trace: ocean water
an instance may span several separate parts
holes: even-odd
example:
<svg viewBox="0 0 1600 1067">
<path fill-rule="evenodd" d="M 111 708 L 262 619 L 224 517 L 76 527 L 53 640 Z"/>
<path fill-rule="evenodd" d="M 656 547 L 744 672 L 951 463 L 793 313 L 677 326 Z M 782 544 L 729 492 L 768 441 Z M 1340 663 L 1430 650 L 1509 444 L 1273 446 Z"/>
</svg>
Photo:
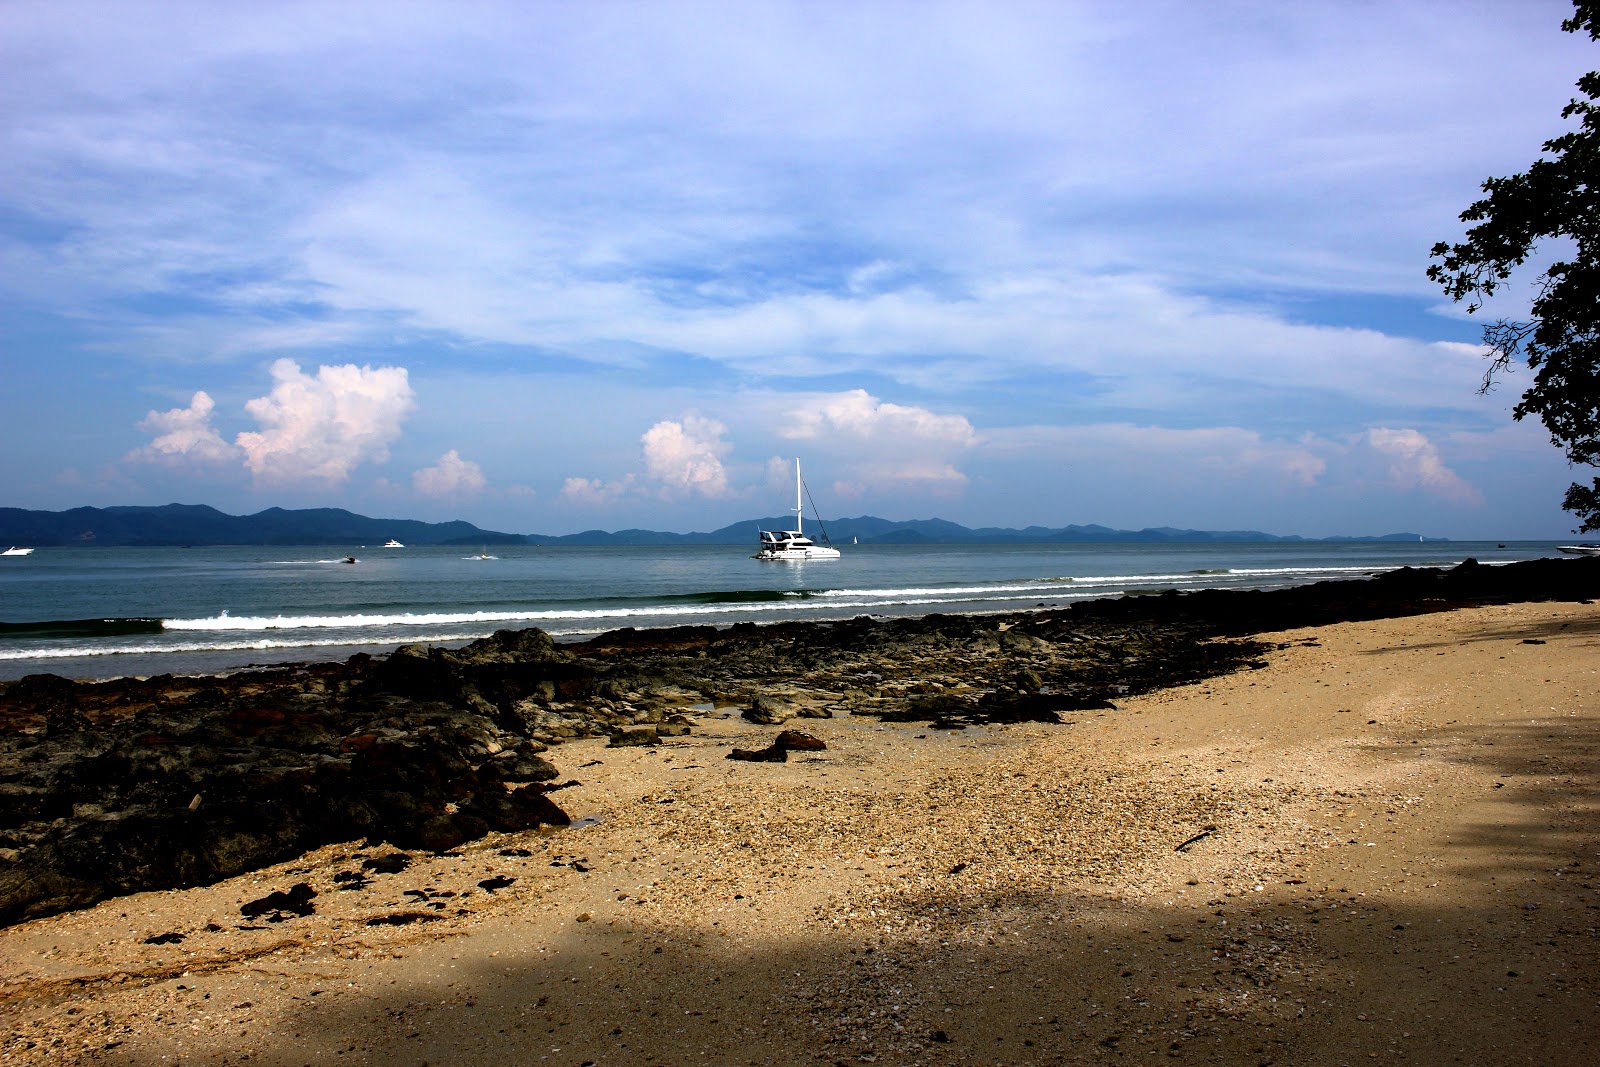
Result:
<svg viewBox="0 0 1600 1067">
<path fill-rule="evenodd" d="M 1265 588 L 1366 576 L 1403 566 L 1452 566 L 1470 557 L 1489 564 L 1557 555 L 1556 542 L 1287 543 L 898 546 L 844 546 L 841 559 L 792 563 L 756 561 L 745 546 L 591 548 L 496 546 L 488 560 L 463 547 L 350 547 L 359 562 L 343 563 L 345 551 L 321 547 L 127 548 L 41 548 L 26 557 L 0 557 L 0 680 L 45 672 L 80 678 L 215 672 L 282 662 L 340 660 L 358 651 L 385 652 L 411 641 L 454 646 L 504 628 L 538 627 L 568 639 L 620 628 L 915 614 L 1005 611 L 1070 604 L 1076 600 L 1200 588 Z"/>
</svg>

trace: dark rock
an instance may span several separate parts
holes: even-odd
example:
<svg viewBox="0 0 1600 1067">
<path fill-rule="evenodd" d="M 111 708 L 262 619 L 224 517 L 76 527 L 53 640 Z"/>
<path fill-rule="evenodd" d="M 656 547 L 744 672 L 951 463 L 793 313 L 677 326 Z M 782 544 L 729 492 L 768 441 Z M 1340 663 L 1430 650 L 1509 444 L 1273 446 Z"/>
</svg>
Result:
<svg viewBox="0 0 1600 1067">
<path fill-rule="evenodd" d="M 660 737 L 656 728 L 651 727 L 632 729 L 624 729 L 612 735 L 608 743 L 608 747 L 646 746 L 659 744 Z"/>
<path fill-rule="evenodd" d="M 726 759 L 751 762 L 787 762 L 788 750 L 778 746 L 774 745 L 765 749 L 755 750 L 748 750 L 735 747 L 729 752 Z"/>
<path fill-rule="evenodd" d="M 824 750 L 828 747 L 825 742 L 809 734 L 792 730 L 786 730 L 779 733 L 772 745 L 792 751 L 817 751 Z"/>
<path fill-rule="evenodd" d="M 548 781 L 559 777 L 559 770 L 551 763 L 540 756 L 529 746 L 520 746 L 516 749 L 503 751 L 491 758 L 490 767 L 505 781 Z"/>
<path fill-rule="evenodd" d="M 501 629 L 488 637 L 470 643 L 457 653 L 458 662 L 469 665 L 547 663 L 553 661 L 569 661 L 572 654 L 558 647 L 547 632 L 534 628 L 519 630 Z"/>
<path fill-rule="evenodd" d="M 752 699 L 748 707 L 741 712 L 741 718 L 752 723 L 767 725 L 778 725 L 798 715 L 798 710 L 792 703 L 769 696 L 758 696 Z"/>
<path fill-rule="evenodd" d="M 479 887 L 491 893 L 514 884 L 517 878 L 497 875 L 477 883 Z"/>
<path fill-rule="evenodd" d="M 463 810 L 453 813 L 446 812 L 432 818 L 407 833 L 407 843 L 414 847 L 440 854 L 481 836 L 489 830 L 489 822 L 475 813 Z"/>
<path fill-rule="evenodd" d="M 240 913 L 248 919 L 270 913 L 288 913 L 300 916 L 306 916 L 314 913 L 315 907 L 311 902 L 318 894 L 308 883 L 297 883 L 287 891 L 274 891 L 266 896 L 246 903 L 240 907 Z"/>
<path fill-rule="evenodd" d="M 412 856 L 402 852 L 395 852 L 364 860 L 362 865 L 363 869 L 383 874 L 392 874 L 399 873 L 407 869 L 412 863 Z"/>
</svg>

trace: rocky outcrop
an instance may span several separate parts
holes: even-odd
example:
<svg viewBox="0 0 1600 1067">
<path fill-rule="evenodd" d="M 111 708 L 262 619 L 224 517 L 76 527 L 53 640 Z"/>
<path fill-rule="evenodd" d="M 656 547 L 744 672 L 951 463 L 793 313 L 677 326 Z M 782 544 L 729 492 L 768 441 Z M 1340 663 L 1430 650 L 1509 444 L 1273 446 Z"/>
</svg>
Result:
<svg viewBox="0 0 1600 1067">
<path fill-rule="evenodd" d="M 542 641 L 498 636 L 448 658 L 410 648 L 383 660 L 239 675 L 225 679 L 158 679 L 89 685 L 38 675 L 9 686 L 2 699 L 8 728 L 0 732 L 0 922 L 8 923 L 92 903 L 113 894 L 210 882 L 284 859 L 324 843 L 363 837 L 403 847 L 444 850 L 488 832 L 565 824 L 568 817 L 544 792 L 558 769 L 541 755 L 546 745 L 512 728 L 481 692 L 496 677 L 567 659 L 550 655 L 546 634 Z"/>
</svg>

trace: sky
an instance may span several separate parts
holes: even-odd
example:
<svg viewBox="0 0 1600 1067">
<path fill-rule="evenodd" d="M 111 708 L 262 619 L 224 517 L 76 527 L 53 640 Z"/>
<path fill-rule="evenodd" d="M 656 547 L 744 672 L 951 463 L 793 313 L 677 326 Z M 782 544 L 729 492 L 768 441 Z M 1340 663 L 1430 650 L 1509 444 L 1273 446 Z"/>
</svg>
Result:
<svg viewBox="0 0 1600 1067">
<path fill-rule="evenodd" d="M 0 506 L 53 510 L 89 505 L 209 504 L 231 514 L 312 506 L 550 535 L 593 529 L 709 530 L 790 507 L 796 457 L 823 517 L 942 518 L 972 526 L 1169 526 L 1323 536 L 1409 532 L 1464 539 L 1564 538 L 1576 525 L 1559 500 L 1578 476 L 1536 421 L 1510 418 L 1528 370 L 1482 395 L 1482 320 L 1525 314 L 1528 289 L 1516 285 L 1472 318 L 1424 277 L 1432 244 L 1462 238 L 1460 216 L 1487 177 L 1522 172 L 1569 123 L 1559 115 L 1600 46 L 1558 28 L 1571 5 L 1553 0 L 1249 2 L 769 2 L 273 2 L 0 0 Z"/>
</svg>

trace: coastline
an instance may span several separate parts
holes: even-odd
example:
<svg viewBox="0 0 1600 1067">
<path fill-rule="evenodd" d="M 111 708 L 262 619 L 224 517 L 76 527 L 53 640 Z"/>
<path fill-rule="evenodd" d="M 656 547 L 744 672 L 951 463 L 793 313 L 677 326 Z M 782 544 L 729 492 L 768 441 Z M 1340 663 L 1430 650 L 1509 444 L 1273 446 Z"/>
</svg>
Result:
<svg viewBox="0 0 1600 1067">
<path fill-rule="evenodd" d="M 62 551 L 0 575 L 7 623 L 0 623 L 0 681 L 43 671 L 81 679 L 206 674 L 385 653 L 407 642 L 459 648 L 503 628 L 540 627 L 561 643 L 578 643 L 615 628 L 845 619 L 861 615 L 1010 612 L 1128 594 L 1151 595 L 1166 590 L 1273 588 L 1372 575 L 1404 567 L 1448 569 L 1471 557 L 1490 565 L 1559 556 L 1551 543 L 1339 543 L 1332 544 L 1026 545 L 860 547 L 824 564 L 774 567 L 719 548 L 541 550 L 503 556 L 491 566 L 461 559 L 461 552 L 410 551 L 362 559 L 363 567 L 347 568 L 327 553 L 239 549 Z M 120 589 L 114 608 L 103 591 Z"/>
<path fill-rule="evenodd" d="M 1588 602 L 1502 603 L 1255 633 L 1263 666 L 1121 697 L 1064 725 L 1031 723 L 946 730 L 848 715 L 802 723 L 829 748 L 780 765 L 727 761 L 729 746 L 759 747 L 776 732 L 722 708 L 655 746 L 608 747 L 603 737 L 572 740 L 548 753 L 581 785 L 555 794 L 583 826 L 486 835 L 346 891 L 341 876 L 396 850 L 347 841 L 205 887 L 134 894 L 0 930 L 9 1062 L 494 1063 L 1094 1063 L 1153 1053 L 1191 1062 L 1589 1063 L 1597 1054 L 1588 1023 L 1600 986 L 1595 915 L 1600 831 L 1592 801 L 1600 759 L 1600 609 Z M 240 906 L 302 882 L 316 890 L 314 913 L 272 922 L 241 916 Z"/>
</svg>

